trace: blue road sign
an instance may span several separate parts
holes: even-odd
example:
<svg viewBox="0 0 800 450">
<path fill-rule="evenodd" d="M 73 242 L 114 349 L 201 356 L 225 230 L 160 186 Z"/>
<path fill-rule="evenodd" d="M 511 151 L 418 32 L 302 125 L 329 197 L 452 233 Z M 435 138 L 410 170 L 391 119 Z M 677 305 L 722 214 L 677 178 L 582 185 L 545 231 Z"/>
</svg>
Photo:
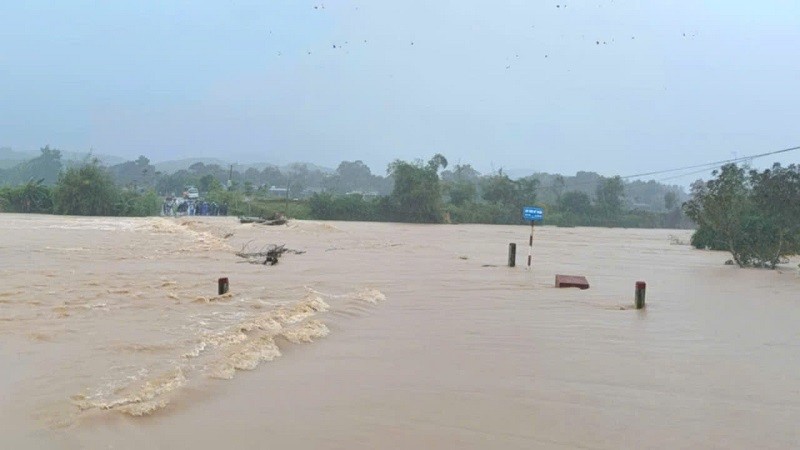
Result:
<svg viewBox="0 0 800 450">
<path fill-rule="evenodd" d="M 538 222 L 543 221 L 543 215 L 544 217 L 543 209 L 538 207 L 529 206 L 525 206 L 523 209 L 523 216 L 524 220 L 529 221 Z"/>
</svg>

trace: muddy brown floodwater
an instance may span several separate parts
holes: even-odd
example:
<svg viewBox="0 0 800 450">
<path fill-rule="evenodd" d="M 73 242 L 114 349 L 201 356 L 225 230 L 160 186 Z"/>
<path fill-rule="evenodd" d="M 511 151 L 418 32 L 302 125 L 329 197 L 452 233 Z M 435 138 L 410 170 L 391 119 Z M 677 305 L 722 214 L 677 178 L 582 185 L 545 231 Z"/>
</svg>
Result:
<svg viewBox="0 0 800 450">
<path fill-rule="evenodd" d="M 775 271 L 749 270 L 723 265 L 727 254 L 692 250 L 687 231 L 540 227 L 536 232 L 532 272 L 524 269 L 529 229 L 525 226 L 425 225 L 292 221 L 286 226 L 241 225 L 233 218 L 88 218 L 0 214 L 0 417 L 4 448 L 415 448 L 669 448 L 799 448 L 800 444 L 800 282 L 796 260 Z M 276 266 L 252 265 L 234 255 L 244 247 L 259 249 L 274 242 L 305 253 L 284 255 Z M 586 275 L 592 286 L 586 291 L 553 288 L 554 274 Z M 647 310 L 632 310 L 635 281 L 647 281 Z M 505 267 L 509 242 L 518 243 L 518 268 Z M 218 277 L 230 278 L 230 293 L 216 296 Z"/>
</svg>

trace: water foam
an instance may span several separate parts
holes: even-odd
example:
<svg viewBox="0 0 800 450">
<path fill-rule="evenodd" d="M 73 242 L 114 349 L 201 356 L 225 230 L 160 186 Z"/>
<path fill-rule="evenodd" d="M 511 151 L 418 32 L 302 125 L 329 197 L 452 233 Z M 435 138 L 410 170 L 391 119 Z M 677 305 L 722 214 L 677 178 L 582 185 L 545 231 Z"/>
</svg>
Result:
<svg viewBox="0 0 800 450">
<path fill-rule="evenodd" d="M 174 219 L 164 218 L 149 218 L 137 229 L 157 234 L 179 234 L 188 236 L 195 241 L 200 250 L 231 250 L 231 247 L 224 240 L 229 234 L 218 233 L 222 235 L 222 237 L 213 232 L 211 227 L 197 220 L 183 219 L 178 221 Z M 196 248 L 191 249 L 181 248 L 180 251 L 189 252 L 197 250 Z"/>
<path fill-rule="evenodd" d="M 281 346 L 311 343 L 328 335 L 331 329 L 316 316 L 333 309 L 323 298 L 337 299 L 341 298 L 371 304 L 385 300 L 385 296 L 378 290 L 369 288 L 342 295 L 329 295 L 307 288 L 307 293 L 301 300 L 289 303 L 272 304 L 272 309 L 257 314 L 247 313 L 244 317 L 238 318 L 241 313 L 221 315 L 235 322 L 221 329 L 205 329 L 173 363 L 173 370 L 161 371 L 159 376 L 151 377 L 147 368 L 141 368 L 137 374 L 118 378 L 87 394 L 77 395 L 72 398 L 79 411 L 115 411 L 135 417 L 149 415 L 166 408 L 178 391 L 193 379 L 209 378 L 230 380 L 234 378 L 237 371 L 254 370 L 263 362 L 273 361 L 281 356 Z M 130 352 L 158 352 L 185 347 L 187 340 L 179 347 L 163 343 L 146 345 L 128 344 L 121 345 L 119 350 Z M 197 325 L 204 327 L 211 326 L 206 321 L 198 320 Z"/>
<path fill-rule="evenodd" d="M 139 382 L 135 382 L 121 388 L 116 387 L 115 383 L 113 382 L 92 395 L 79 395 L 73 396 L 73 403 L 82 411 L 93 409 L 118 411 L 133 416 L 149 415 L 158 410 L 166 407 L 169 403 L 168 395 L 186 384 L 187 379 L 181 366 L 159 376 Z M 109 400 L 105 399 L 107 390 L 112 390 L 117 397 Z"/>
<path fill-rule="evenodd" d="M 232 379 L 236 370 L 254 370 L 262 361 L 271 361 L 282 355 L 275 339 L 280 336 L 293 343 L 309 343 L 328 334 L 329 330 L 322 322 L 307 320 L 322 312 L 326 311 L 331 307 L 318 296 L 310 293 L 302 300 L 290 305 L 279 306 L 275 309 L 241 321 L 224 333 L 214 335 L 203 340 L 190 355 L 198 355 L 210 348 L 216 348 L 224 355 L 213 363 L 210 375 L 213 378 Z"/>
</svg>

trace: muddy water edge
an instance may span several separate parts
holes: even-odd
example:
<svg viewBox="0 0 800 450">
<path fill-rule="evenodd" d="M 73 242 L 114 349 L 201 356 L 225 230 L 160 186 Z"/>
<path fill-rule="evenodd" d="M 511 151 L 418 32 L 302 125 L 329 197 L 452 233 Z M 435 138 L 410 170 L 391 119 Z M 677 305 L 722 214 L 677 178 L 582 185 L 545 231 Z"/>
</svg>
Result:
<svg viewBox="0 0 800 450">
<path fill-rule="evenodd" d="M 84 218 L 2 214 L 0 218 L 0 375 L 0 412 L 6 441 L 18 448 L 155 448 L 281 445 L 296 448 L 641 448 L 792 448 L 800 443 L 795 423 L 800 416 L 800 295 L 796 261 L 777 271 L 743 270 L 724 265 L 725 253 L 695 251 L 686 245 L 690 232 L 546 227 L 537 230 L 532 271 L 505 267 L 507 244 L 527 247 L 527 226 L 442 225 L 438 226 L 299 221 L 276 227 L 238 223 L 234 218 Z M 257 249 L 280 243 L 303 254 L 285 254 L 276 266 L 249 264 L 234 254 L 244 248 Z M 592 286 L 588 291 L 552 288 L 555 273 L 586 275 Z M 647 310 L 632 310 L 634 282 L 647 280 Z M 217 296 L 217 277 L 229 276 L 231 292 Z"/>
</svg>

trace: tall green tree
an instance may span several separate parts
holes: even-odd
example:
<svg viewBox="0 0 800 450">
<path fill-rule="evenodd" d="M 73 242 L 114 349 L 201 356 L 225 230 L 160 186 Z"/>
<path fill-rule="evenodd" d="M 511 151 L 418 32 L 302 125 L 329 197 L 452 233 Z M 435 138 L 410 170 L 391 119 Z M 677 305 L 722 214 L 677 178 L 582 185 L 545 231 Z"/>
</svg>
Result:
<svg viewBox="0 0 800 450">
<path fill-rule="evenodd" d="M 517 180 L 513 180 L 506 174 L 501 169 L 495 174 L 484 177 L 482 181 L 482 197 L 489 203 L 520 208 L 526 204 L 534 204 L 536 201 L 539 181 L 532 176 L 523 178 Z"/>
<path fill-rule="evenodd" d="M 446 168 L 447 162 L 442 154 L 436 154 L 426 165 L 419 161 L 413 163 L 397 160 L 390 164 L 387 171 L 394 179 L 394 188 L 390 197 L 391 201 L 394 206 L 395 217 L 398 221 L 429 223 L 441 223 L 444 219 L 444 209 L 438 172 L 439 168 Z"/>
<path fill-rule="evenodd" d="M 559 204 L 559 208 L 563 211 L 573 215 L 583 217 L 587 216 L 591 213 L 592 209 L 591 201 L 589 195 L 583 192 L 571 191 L 562 195 Z"/>
<path fill-rule="evenodd" d="M 483 178 L 482 183 L 482 198 L 489 203 L 507 205 L 516 203 L 517 199 L 517 187 L 514 182 L 500 169 L 496 174 L 490 175 Z"/>
<path fill-rule="evenodd" d="M 372 182 L 373 176 L 369 167 L 360 160 L 355 161 L 342 161 L 329 181 L 335 191 L 342 194 L 354 191 L 368 189 Z"/>
<path fill-rule="evenodd" d="M 210 174 L 206 174 L 199 179 L 198 186 L 199 191 L 203 193 L 207 193 L 215 190 L 222 189 L 222 184 L 214 175 Z"/>
<path fill-rule="evenodd" d="M 441 177 L 443 188 L 449 198 L 450 203 L 456 207 L 460 207 L 475 201 L 478 193 L 478 184 L 480 180 L 480 174 L 468 164 L 457 164 L 453 170 L 446 170 L 441 173 Z"/>
<path fill-rule="evenodd" d="M 94 216 L 113 215 L 115 208 L 115 203 L 118 199 L 119 192 L 108 172 L 95 161 L 79 167 L 70 168 L 62 174 L 56 185 L 54 195 L 54 202 L 55 212 L 59 214 L 76 215 L 90 215 Z"/>
<path fill-rule="evenodd" d="M 705 183 L 697 183 L 692 185 L 692 199 L 686 203 L 685 208 L 687 216 L 700 226 L 710 229 L 732 254 L 736 263 L 742 266 L 748 263 L 745 253 L 739 251 L 743 238 L 745 214 L 750 207 L 746 174 L 745 170 L 734 164 L 724 165 L 719 171 L 713 171 L 712 175 L 717 177 Z"/>
<path fill-rule="evenodd" d="M 734 164 L 728 164 L 711 174 L 716 177 L 704 183 L 699 182 L 692 185 L 692 199 L 684 205 L 685 213 L 699 226 L 691 242 L 697 247 L 723 248 L 729 251 L 739 266 L 776 267 L 785 257 L 800 253 L 800 177 L 797 166 L 782 167 L 778 165 L 762 172 L 752 170 L 748 173 L 745 169 Z"/>
<path fill-rule="evenodd" d="M 136 190 L 154 186 L 156 181 L 155 166 L 151 165 L 149 159 L 144 156 L 140 156 L 134 161 L 129 161 L 112 166 L 108 169 L 114 180 L 117 185 L 130 187 Z"/>
<path fill-rule="evenodd" d="M 451 181 L 444 184 L 446 190 L 448 194 L 451 204 L 459 207 L 474 201 L 477 195 L 477 188 L 474 182 L 462 180 Z"/>
<path fill-rule="evenodd" d="M 561 201 L 563 195 L 566 188 L 566 182 L 564 176 L 560 174 L 554 176 L 551 188 L 555 196 L 555 199 L 557 203 Z"/>
<path fill-rule="evenodd" d="M 676 192 L 673 191 L 669 191 L 664 194 L 664 205 L 666 210 L 670 211 L 674 209 L 674 208 L 678 206 L 678 196 Z"/>
<path fill-rule="evenodd" d="M 759 172 L 753 169 L 749 173 L 750 183 L 752 187 L 751 202 L 755 210 L 752 214 L 760 217 L 764 227 L 769 227 L 772 233 L 773 247 L 767 250 L 761 259 L 766 261 L 773 268 L 782 257 L 800 253 L 800 166 L 794 165 L 783 167 L 777 163 L 772 168 Z"/>
<path fill-rule="evenodd" d="M 524 204 L 529 205 L 535 204 L 537 200 L 539 185 L 540 183 L 538 179 L 532 176 L 528 176 L 516 180 L 517 193 L 518 197 L 516 206 L 520 207 Z"/>
<path fill-rule="evenodd" d="M 469 164 L 456 164 L 452 170 L 448 169 L 441 172 L 441 177 L 442 181 L 467 181 L 475 183 L 479 181 L 481 174 Z"/>
<path fill-rule="evenodd" d="M 10 171 L 11 176 L 11 181 L 16 184 L 26 183 L 32 180 L 41 180 L 44 185 L 52 186 L 57 180 L 63 168 L 62 157 L 60 150 L 52 149 L 48 146 L 40 149 L 40 155 L 32 159 L 19 164 Z"/>
<path fill-rule="evenodd" d="M 601 214 L 608 216 L 615 215 L 622 211 L 623 203 L 623 199 L 625 195 L 625 189 L 621 177 L 617 176 L 610 178 L 603 178 L 598 186 L 596 190 L 596 199 L 598 207 L 601 209 Z"/>
</svg>

